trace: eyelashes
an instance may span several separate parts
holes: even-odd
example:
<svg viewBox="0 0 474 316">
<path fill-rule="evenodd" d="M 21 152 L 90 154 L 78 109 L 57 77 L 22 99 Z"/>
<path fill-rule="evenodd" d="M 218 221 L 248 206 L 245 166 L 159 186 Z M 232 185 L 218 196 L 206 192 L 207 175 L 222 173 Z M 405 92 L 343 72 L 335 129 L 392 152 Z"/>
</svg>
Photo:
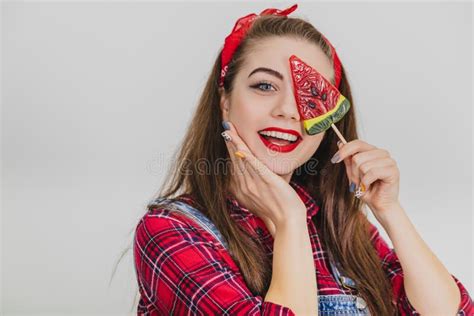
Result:
<svg viewBox="0 0 474 316">
<path fill-rule="evenodd" d="M 264 89 L 260 88 L 263 86 L 264 87 L 272 87 L 274 88 L 273 84 L 269 83 L 270 82 L 260 81 L 262 82 L 258 82 L 258 83 L 251 86 L 249 86 L 253 89 L 256 89 L 263 92 L 269 92 L 273 90 Z M 276 89 L 275 90 L 276 92 Z"/>
</svg>

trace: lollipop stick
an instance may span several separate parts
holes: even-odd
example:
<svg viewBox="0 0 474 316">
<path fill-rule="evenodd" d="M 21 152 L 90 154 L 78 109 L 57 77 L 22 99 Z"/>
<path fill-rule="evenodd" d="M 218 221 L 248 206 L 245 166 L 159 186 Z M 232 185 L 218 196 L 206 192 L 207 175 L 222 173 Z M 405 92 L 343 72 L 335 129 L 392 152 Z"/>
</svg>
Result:
<svg viewBox="0 0 474 316">
<path fill-rule="evenodd" d="M 344 144 L 348 143 L 347 142 L 343 136 L 334 124 L 331 124 L 331 128 L 332 127 L 334 131 L 342 142 Z"/>
</svg>

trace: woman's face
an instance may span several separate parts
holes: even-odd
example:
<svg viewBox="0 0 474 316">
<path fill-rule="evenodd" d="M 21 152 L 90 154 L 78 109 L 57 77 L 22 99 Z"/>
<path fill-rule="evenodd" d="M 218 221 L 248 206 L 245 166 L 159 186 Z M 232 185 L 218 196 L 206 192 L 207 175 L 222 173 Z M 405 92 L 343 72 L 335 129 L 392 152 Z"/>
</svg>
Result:
<svg viewBox="0 0 474 316">
<path fill-rule="evenodd" d="M 297 107 L 293 87 L 289 62 L 289 57 L 294 54 L 319 72 L 328 80 L 333 81 L 333 70 L 329 59 L 318 46 L 309 42 L 286 37 L 275 37 L 264 40 L 256 45 L 247 56 L 242 68 L 235 77 L 234 88 L 230 96 L 221 95 L 221 107 L 223 114 L 223 119 L 232 122 L 240 136 L 257 158 L 261 161 L 271 170 L 289 182 L 293 171 L 312 157 L 322 140 L 325 132 L 314 135 L 306 135 Z M 265 136 L 260 131 L 273 128 L 285 130 L 290 133 L 296 133 L 302 139 L 293 150 L 288 140 L 281 140 L 270 137 L 268 130 Z M 257 70 L 264 67 L 269 70 Z M 270 144 L 280 145 L 276 148 Z"/>
</svg>

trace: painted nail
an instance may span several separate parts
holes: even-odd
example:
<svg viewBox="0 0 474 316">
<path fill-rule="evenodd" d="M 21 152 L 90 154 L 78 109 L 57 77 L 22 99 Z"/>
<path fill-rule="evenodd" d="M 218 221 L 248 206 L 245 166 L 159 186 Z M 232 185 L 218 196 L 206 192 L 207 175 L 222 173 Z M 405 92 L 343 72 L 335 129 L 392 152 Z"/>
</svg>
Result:
<svg viewBox="0 0 474 316">
<path fill-rule="evenodd" d="M 355 197 L 358 198 L 360 198 L 362 196 L 362 192 L 361 192 L 360 188 L 358 188 L 355 193 Z"/>
<path fill-rule="evenodd" d="M 245 154 L 239 151 L 236 151 L 235 154 L 237 157 L 244 159 L 245 158 Z"/>
<path fill-rule="evenodd" d="M 333 163 L 335 163 L 339 162 L 340 158 L 339 153 L 338 151 L 331 159 L 332 164 Z"/>
<path fill-rule="evenodd" d="M 222 132 L 221 134 L 226 142 L 230 142 L 232 139 L 226 132 Z"/>
<path fill-rule="evenodd" d="M 340 140 L 338 140 L 337 144 L 339 147 L 342 143 Z"/>
<path fill-rule="evenodd" d="M 349 190 L 350 192 L 354 192 L 356 186 L 355 183 L 351 182 Z"/>
<path fill-rule="evenodd" d="M 360 186 L 362 192 L 365 192 L 366 190 L 366 189 L 363 183 L 361 183 Z"/>
<path fill-rule="evenodd" d="M 229 123 L 228 125 L 227 121 L 222 121 L 222 125 L 225 130 L 229 130 L 230 128 Z"/>
</svg>

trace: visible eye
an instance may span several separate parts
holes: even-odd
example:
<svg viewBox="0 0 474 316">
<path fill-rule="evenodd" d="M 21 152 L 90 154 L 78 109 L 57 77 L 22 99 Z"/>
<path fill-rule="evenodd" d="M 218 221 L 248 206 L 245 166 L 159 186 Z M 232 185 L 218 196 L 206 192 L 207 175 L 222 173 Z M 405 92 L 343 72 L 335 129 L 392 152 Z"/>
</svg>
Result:
<svg viewBox="0 0 474 316">
<path fill-rule="evenodd" d="M 274 86 L 270 83 L 266 82 L 263 82 L 263 81 L 251 86 L 251 88 L 260 90 L 261 91 L 267 92 L 268 91 L 272 91 L 265 88 L 272 87 Z"/>
</svg>

